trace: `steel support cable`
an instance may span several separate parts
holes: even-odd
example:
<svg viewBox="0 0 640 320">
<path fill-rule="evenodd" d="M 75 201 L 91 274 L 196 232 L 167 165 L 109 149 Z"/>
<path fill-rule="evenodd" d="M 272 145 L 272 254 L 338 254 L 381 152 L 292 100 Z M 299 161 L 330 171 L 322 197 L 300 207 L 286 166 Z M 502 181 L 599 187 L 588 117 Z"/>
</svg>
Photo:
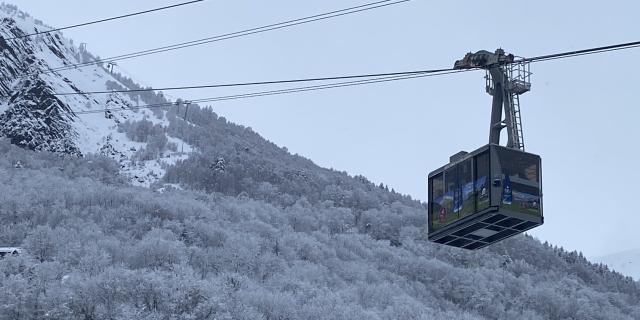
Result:
<svg viewBox="0 0 640 320">
<path fill-rule="evenodd" d="M 372 74 L 352 75 L 327 77 L 280 80 L 265 81 L 238 83 L 186 86 L 167 87 L 155 88 L 133 89 L 102 91 L 74 92 L 58 93 L 54 94 L 59 96 L 70 95 L 85 95 L 96 94 L 121 93 L 182 90 L 193 89 L 216 88 L 228 87 L 245 86 L 264 85 L 319 81 L 340 80 L 356 78 L 367 78 L 383 76 L 406 75 L 414 74 L 433 73 L 449 71 L 454 69 L 434 69 L 432 70 L 422 70 Z M 539 62 L 591 54 L 635 48 L 640 46 L 640 41 L 595 48 L 573 51 L 521 59 L 515 61 L 512 63 L 527 62 Z"/>
<path fill-rule="evenodd" d="M 470 70 L 449 70 L 448 72 L 444 72 L 433 74 L 419 74 L 395 76 L 381 77 L 373 79 L 358 80 L 352 81 L 332 83 L 319 85 L 299 87 L 250 93 L 226 96 L 196 100 L 195 101 L 199 103 L 239 99 L 275 95 L 319 90 L 335 88 L 348 87 L 369 84 L 401 80 L 425 77 L 429 76 L 442 75 L 453 73 L 464 72 Z"/>
<path fill-rule="evenodd" d="M 426 77 L 479 70 L 476 68 L 459 70 L 449 69 L 431 70 L 421 74 L 417 71 L 413 73 L 408 73 L 404 75 L 392 75 L 379 78 L 353 81 L 295 88 L 261 92 L 236 95 L 196 100 L 198 102 L 208 102 L 229 100 L 256 97 L 270 95 L 320 90 L 325 89 L 344 87 L 375 83 L 385 82 Z M 530 62 L 545 61 L 584 55 L 601 53 L 605 52 L 635 48 L 640 46 L 640 41 L 593 48 L 535 57 L 523 59 Z"/>
<path fill-rule="evenodd" d="M 567 58 L 585 55 L 596 54 L 607 52 L 622 50 L 640 47 L 640 41 L 636 41 L 634 42 L 630 42 L 612 45 L 591 48 L 564 52 L 533 57 L 528 58 L 518 59 L 512 63 L 529 62 L 538 62 L 559 59 Z"/>
<path fill-rule="evenodd" d="M 395 80 L 400 80 L 415 76 L 404 75 L 402 76 L 396 76 L 384 77 L 373 79 L 359 80 L 310 86 L 298 87 L 275 90 L 252 92 L 240 94 L 190 100 L 188 101 L 192 103 L 200 103 L 217 101 L 238 99 L 269 95 L 284 94 L 302 91 L 306 91 L 319 90 L 329 88 L 342 87 L 360 85 L 371 83 L 394 81 Z M 147 105 L 125 108 L 120 108 L 102 109 L 79 112 L 75 114 L 94 113 L 98 113 L 106 111 L 113 111 L 133 109 L 145 109 L 147 108 L 173 106 L 178 104 L 173 102 L 171 103 L 167 103 Z"/>
<path fill-rule="evenodd" d="M 416 74 L 401 75 L 378 77 L 373 79 L 369 79 L 340 82 L 318 85 L 298 87 L 275 90 L 252 92 L 240 94 L 190 100 L 191 103 L 200 103 L 221 101 L 242 99 L 266 96 L 287 94 L 301 92 L 313 91 L 336 88 L 357 86 L 369 84 L 388 82 L 402 80 L 435 76 L 472 71 L 476 69 L 466 69 L 464 70 L 450 70 L 438 73 Z M 110 108 L 75 112 L 76 115 L 99 113 L 105 112 L 154 108 L 175 106 L 178 103 L 174 102 L 170 103 L 153 104 L 120 108 Z"/>
<path fill-rule="evenodd" d="M 205 85 L 187 86 L 165 87 L 155 88 L 133 89 L 102 91 L 73 92 L 55 93 L 56 96 L 75 95 L 88 95 L 99 94 L 122 93 L 148 92 L 153 91 L 168 91 L 193 89 L 216 88 L 233 87 L 280 84 L 285 84 L 305 82 L 312 82 L 336 80 L 341 80 L 361 78 L 369 78 L 391 76 L 413 75 L 418 74 L 438 73 L 454 70 L 449 68 L 450 69 L 442 69 L 422 70 L 371 74 L 349 75 L 339 76 L 292 79 L 251 82 L 235 83 L 217 84 Z"/>
<path fill-rule="evenodd" d="M 639 45 L 627 46 L 627 47 L 611 49 L 601 50 L 592 52 L 580 53 L 575 53 L 561 56 L 557 57 L 547 57 L 538 59 L 531 61 L 531 63 L 542 62 L 562 59 L 582 56 L 603 53 L 607 52 L 618 51 L 627 49 L 631 49 L 640 47 L 640 43 Z"/>
<path fill-rule="evenodd" d="M 86 66 L 94 65 L 105 62 L 112 62 L 165 52 L 231 39 L 280 29 L 299 25 L 328 19 L 384 7 L 411 1 L 412 0 L 384 0 L 343 9 L 277 23 L 249 29 L 205 38 L 141 51 L 101 59 L 97 59 L 93 61 L 54 68 L 48 70 L 42 73 L 50 73 L 68 70 Z M 27 73 L 24 75 L 29 75 L 34 73 Z"/>
<path fill-rule="evenodd" d="M 195 1 L 190 1 L 167 6 L 127 14 L 114 17 L 97 20 L 63 27 L 48 30 L 9 38 L 4 39 L 6 40 L 13 40 L 35 36 L 64 30 L 96 24 L 111 21 L 145 14 L 179 7 L 205 1 L 206 0 L 193 0 Z"/>
</svg>

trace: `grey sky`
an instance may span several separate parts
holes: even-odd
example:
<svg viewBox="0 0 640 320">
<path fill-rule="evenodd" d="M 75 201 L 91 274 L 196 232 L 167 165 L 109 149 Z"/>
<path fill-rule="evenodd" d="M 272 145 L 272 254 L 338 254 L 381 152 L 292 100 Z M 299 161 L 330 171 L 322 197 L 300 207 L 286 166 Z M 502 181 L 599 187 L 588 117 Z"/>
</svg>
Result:
<svg viewBox="0 0 640 320">
<path fill-rule="evenodd" d="M 498 2 L 413 0 L 409 3 L 282 30 L 121 62 L 119 71 L 148 86 L 173 86 L 450 67 L 467 52 L 500 47 L 522 57 L 638 40 L 640 36 L 637 14 L 640 10 L 636 1 L 504 1 Z M 540 239 L 594 256 L 640 247 L 637 193 L 640 173 L 637 169 L 640 108 L 636 96 L 640 80 L 639 49 L 532 64 L 533 89 L 521 98 L 526 150 L 542 155 L 546 225 L 531 232 Z M 251 127 L 268 139 L 325 166 L 365 176 L 423 200 L 426 196 L 426 174 L 445 163 L 450 155 L 460 150 L 473 150 L 487 142 L 491 98 L 484 91 L 483 72 L 469 73 L 317 92 L 215 103 L 215 111 L 233 121 Z M 77 43 L 86 42 L 91 53 L 106 57 L 221 34 L 360 4 L 367 1 L 209 0 L 202 4 L 63 32 Z M 61 26 L 176 3 L 172 0 L 98 2 L 82 0 L 9 0 L 48 25 Z M 192 99 L 238 92 L 227 90 L 204 90 L 170 94 Z"/>
</svg>

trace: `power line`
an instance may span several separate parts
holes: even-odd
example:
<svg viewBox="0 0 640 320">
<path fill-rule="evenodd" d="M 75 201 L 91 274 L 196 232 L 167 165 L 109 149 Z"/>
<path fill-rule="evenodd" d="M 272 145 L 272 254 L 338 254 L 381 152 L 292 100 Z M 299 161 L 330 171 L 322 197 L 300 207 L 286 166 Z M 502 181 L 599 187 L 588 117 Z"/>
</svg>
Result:
<svg viewBox="0 0 640 320">
<path fill-rule="evenodd" d="M 149 13 L 165 10 L 188 5 L 204 1 L 206 0 L 195 0 L 182 3 L 167 6 L 148 10 L 127 14 L 114 17 L 108 18 L 87 22 L 54 29 L 14 37 L 5 39 L 6 40 L 12 40 L 30 37 L 69 29 L 74 28 L 100 23 L 126 18 Z"/>
<path fill-rule="evenodd" d="M 218 84 L 205 85 L 169 87 L 151 88 L 102 91 L 73 92 L 55 93 L 56 96 L 75 95 L 107 94 L 112 93 L 131 93 L 138 92 L 161 91 L 167 91 L 195 89 L 231 87 L 250 86 L 263 85 L 284 84 L 306 82 L 312 82 L 336 80 L 354 79 L 359 78 L 369 78 L 389 76 L 411 75 L 420 74 L 438 73 L 454 70 L 449 68 L 450 69 L 442 69 L 422 70 L 386 73 L 352 75 L 350 75 L 325 77 L 279 80 L 252 82 Z"/>
<path fill-rule="evenodd" d="M 93 61 L 54 68 L 43 73 L 48 73 L 73 69 L 79 67 L 93 65 L 105 62 L 124 60 L 154 54 L 186 48 L 211 43 L 275 30 L 299 25 L 328 19 L 389 6 L 411 1 L 412 0 L 383 0 L 352 7 L 286 21 L 225 34 L 205 38 L 141 51 L 111 57 L 102 59 L 97 59 Z"/>
<path fill-rule="evenodd" d="M 201 103 L 252 98 L 266 96 L 289 94 L 293 93 L 313 91 L 337 88 L 357 86 L 370 84 L 387 82 L 426 77 L 473 71 L 476 69 L 454 70 L 447 70 L 436 73 L 418 74 L 409 74 L 389 76 L 379 77 L 372 79 L 356 80 L 318 85 L 289 88 L 276 90 L 252 92 L 240 94 L 214 97 L 192 100 L 188 100 L 192 103 Z M 110 108 L 75 112 L 76 115 L 99 113 L 110 111 L 132 110 L 166 107 L 178 105 L 175 103 L 162 103 L 160 104 L 153 104 L 120 108 Z"/>
</svg>

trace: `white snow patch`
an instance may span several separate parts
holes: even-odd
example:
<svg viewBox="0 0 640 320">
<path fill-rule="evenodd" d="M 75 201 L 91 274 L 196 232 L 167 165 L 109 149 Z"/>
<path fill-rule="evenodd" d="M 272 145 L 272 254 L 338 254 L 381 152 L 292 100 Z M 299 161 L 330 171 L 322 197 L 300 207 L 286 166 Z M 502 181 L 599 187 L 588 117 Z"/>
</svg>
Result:
<svg viewBox="0 0 640 320">
<path fill-rule="evenodd" d="M 128 121 L 136 122 L 144 119 L 165 128 L 170 125 L 165 113 L 147 109 L 128 109 L 145 103 L 141 101 L 134 101 L 126 94 L 109 92 L 102 94 L 82 94 L 56 95 L 59 99 L 71 108 L 75 115 L 68 118 L 73 130 L 74 142 L 82 154 L 103 154 L 119 162 L 122 173 L 128 177 L 133 184 L 148 187 L 164 176 L 167 167 L 187 158 L 189 153 L 194 152 L 194 147 L 176 137 L 168 137 L 168 142 L 176 145 L 176 151 L 166 151 L 156 159 L 145 161 L 133 161 L 135 153 L 146 147 L 146 143 L 133 141 L 127 137 L 125 133 L 118 131 L 118 124 Z M 43 80 L 57 93 L 74 93 L 79 90 L 83 92 L 96 91 L 108 91 L 107 82 L 112 81 L 126 87 L 105 69 L 94 64 L 56 72 L 40 72 L 40 69 L 48 70 L 83 62 L 79 60 L 79 50 L 59 32 L 49 34 L 25 40 L 25 45 L 33 49 L 33 54 L 37 60 L 33 65 L 33 71 L 39 72 L 39 77 Z M 15 19 L 17 26 L 27 34 L 46 29 L 42 26 L 36 26 L 34 19 L 17 11 L 13 11 L 6 9 L 0 11 L 0 17 L 10 17 Z M 5 104 L 0 104 L 0 113 L 5 112 L 9 106 Z M 17 77 L 16 85 L 26 77 Z"/>
<path fill-rule="evenodd" d="M 4 103 L 0 103 L 0 114 L 1 114 L 8 110 L 8 105 Z"/>
</svg>

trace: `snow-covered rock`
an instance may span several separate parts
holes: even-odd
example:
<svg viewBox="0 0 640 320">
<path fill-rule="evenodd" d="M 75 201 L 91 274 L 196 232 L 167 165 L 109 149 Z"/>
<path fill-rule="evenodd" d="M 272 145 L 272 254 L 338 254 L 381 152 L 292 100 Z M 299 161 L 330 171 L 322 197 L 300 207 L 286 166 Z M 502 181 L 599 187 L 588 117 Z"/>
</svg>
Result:
<svg viewBox="0 0 640 320">
<path fill-rule="evenodd" d="M 61 71 L 52 71 L 58 68 L 82 63 L 91 59 L 91 55 L 75 46 L 59 32 L 27 37 L 21 36 L 50 29 L 13 6 L 2 4 L 0 8 L 0 67 L 0 136 L 8 138 L 15 144 L 25 148 L 78 156 L 94 153 L 110 157 L 120 162 L 123 174 L 127 175 L 134 185 L 149 186 L 164 176 L 164 167 L 186 157 L 193 148 L 176 137 L 168 137 L 169 141 L 182 146 L 185 152 L 167 151 L 155 159 L 134 162 L 135 151 L 143 149 L 147 143 L 134 141 L 118 130 L 118 125 L 127 121 L 147 120 L 165 127 L 170 124 L 162 113 L 144 109 L 130 109 L 141 103 L 125 94 L 117 93 L 88 95 L 83 93 L 90 91 L 107 91 L 114 86 L 128 88 L 118 78 L 101 66 L 95 64 Z M 58 93 L 79 93 L 70 95 L 62 95 Z"/>
</svg>

